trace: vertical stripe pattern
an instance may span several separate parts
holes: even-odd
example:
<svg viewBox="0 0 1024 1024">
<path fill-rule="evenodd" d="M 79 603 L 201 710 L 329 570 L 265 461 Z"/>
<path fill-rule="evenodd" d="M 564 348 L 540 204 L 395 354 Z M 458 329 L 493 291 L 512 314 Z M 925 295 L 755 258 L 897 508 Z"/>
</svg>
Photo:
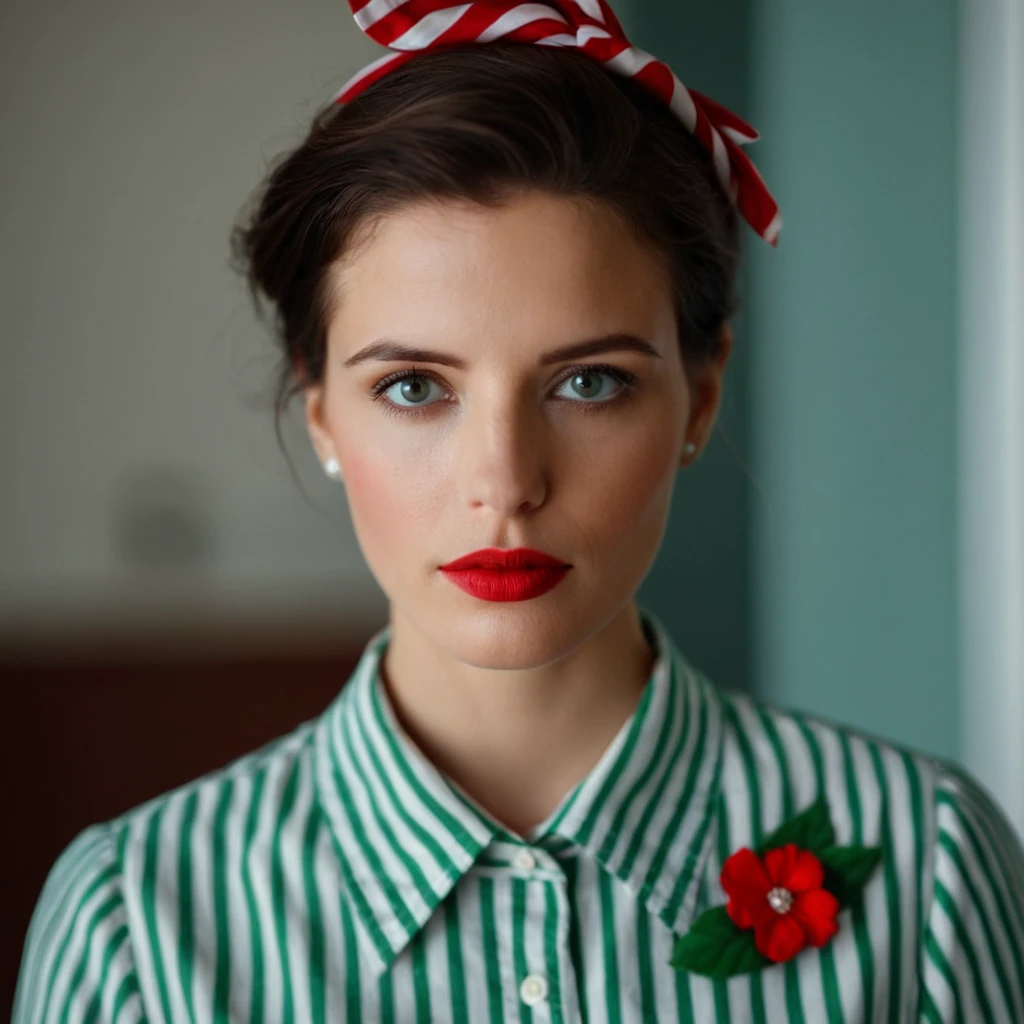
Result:
<svg viewBox="0 0 1024 1024">
<path fill-rule="evenodd" d="M 658 656 L 639 703 L 592 769 L 547 818 L 522 836 L 509 830 L 444 777 L 404 736 L 377 671 L 391 630 L 373 636 L 350 680 L 322 715 L 238 761 L 76 835 L 51 867 L 26 936 L 13 1017 L 15 1024 L 333 1024 L 344 1021 L 480 1024 L 628 1024 L 641 1021 L 818 1024 L 1024 1021 L 1024 853 L 1019 838 L 983 788 L 958 767 L 838 726 L 718 688 L 682 655 L 655 614 L 640 608 L 644 629 Z M 763 837 L 822 795 L 828 802 L 838 845 L 878 845 L 884 857 L 858 902 L 840 912 L 838 933 L 823 949 L 808 947 L 787 963 L 717 981 L 671 968 L 675 940 L 704 910 L 726 902 L 719 878 L 725 857 Z"/>
</svg>

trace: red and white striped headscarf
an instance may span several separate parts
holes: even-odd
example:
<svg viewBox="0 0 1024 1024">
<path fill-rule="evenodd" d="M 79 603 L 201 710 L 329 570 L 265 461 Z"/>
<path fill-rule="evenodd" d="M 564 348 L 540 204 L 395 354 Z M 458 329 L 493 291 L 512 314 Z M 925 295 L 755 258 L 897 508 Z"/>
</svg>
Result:
<svg viewBox="0 0 1024 1024">
<path fill-rule="evenodd" d="M 703 94 L 684 86 L 667 65 L 629 43 L 607 0 L 549 0 L 545 3 L 517 2 L 513 0 L 480 0 L 446 7 L 443 0 L 348 0 L 358 26 L 376 42 L 399 52 L 382 57 L 354 75 L 332 99 L 331 103 L 347 103 L 378 79 L 423 51 L 455 45 L 507 41 L 575 47 L 616 73 L 636 79 L 667 105 L 711 154 L 719 183 L 756 233 L 775 246 L 782 225 L 778 207 L 753 164 L 740 147 L 760 138 L 757 132 L 735 114 Z"/>
</svg>

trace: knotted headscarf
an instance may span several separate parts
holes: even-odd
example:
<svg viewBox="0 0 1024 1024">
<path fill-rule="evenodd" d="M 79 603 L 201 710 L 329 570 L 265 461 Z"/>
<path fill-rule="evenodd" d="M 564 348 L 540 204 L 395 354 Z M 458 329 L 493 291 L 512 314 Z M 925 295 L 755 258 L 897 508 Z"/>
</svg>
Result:
<svg viewBox="0 0 1024 1024">
<path fill-rule="evenodd" d="M 782 223 L 778 207 L 753 164 L 740 147 L 760 138 L 756 131 L 734 113 L 698 91 L 687 88 L 666 64 L 630 44 L 607 0 L 549 0 L 545 3 L 518 3 L 513 0 L 480 0 L 446 7 L 444 0 L 347 0 L 360 29 L 378 43 L 398 52 L 382 57 L 355 74 L 332 98 L 331 103 L 348 103 L 373 82 L 424 51 L 456 45 L 508 41 L 577 48 L 613 72 L 635 79 L 667 105 L 710 153 L 720 186 L 755 232 L 775 246 Z"/>
</svg>

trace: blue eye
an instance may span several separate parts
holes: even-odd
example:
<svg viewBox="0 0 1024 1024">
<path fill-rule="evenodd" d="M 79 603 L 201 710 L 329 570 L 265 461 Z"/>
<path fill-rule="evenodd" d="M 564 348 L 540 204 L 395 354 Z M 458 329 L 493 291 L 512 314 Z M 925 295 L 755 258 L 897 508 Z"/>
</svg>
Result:
<svg viewBox="0 0 1024 1024">
<path fill-rule="evenodd" d="M 429 385 L 438 383 L 433 377 L 416 371 L 404 371 L 398 376 L 393 375 L 376 384 L 372 392 L 375 399 L 379 398 L 388 391 L 394 389 L 401 399 L 414 402 L 412 407 L 400 405 L 396 407 L 405 411 L 414 411 L 418 408 L 427 404 L 423 398 L 429 391 Z M 394 405 L 391 398 L 387 396 L 385 405 Z"/>
<path fill-rule="evenodd" d="M 580 407 L 583 412 L 602 411 L 604 407 L 615 405 L 631 396 L 636 390 L 636 376 L 618 367 L 606 364 L 573 366 L 560 380 L 558 387 L 571 383 L 576 390 L 577 398 L 559 399 Z M 416 400 L 428 394 L 430 382 L 441 385 L 440 379 L 431 372 L 410 369 L 396 372 L 380 380 L 370 391 L 374 401 L 384 397 L 383 410 L 389 414 L 418 416 L 426 414 L 426 409 L 441 403 Z M 604 390 L 600 377 L 611 378 L 620 385 L 619 390 L 596 400 L 589 400 Z M 386 395 L 389 390 L 408 381 L 408 388 L 397 388 L 400 398 L 411 401 L 411 405 L 398 404 Z M 578 380 L 584 381 L 581 387 L 576 384 Z"/>
<path fill-rule="evenodd" d="M 577 381 L 582 380 L 586 382 L 583 387 L 576 391 L 577 396 L 584 398 L 592 398 L 597 396 L 593 393 L 588 394 L 584 392 L 595 392 L 599 394 L 604 390 L 601 384 L 600 378 L 613 379 L 619 383 L 621 389 L 612 392 L 611 396 L 605 395 L 601 398 L 601 402 L 610 402 L 624 391 L 627 379 L 624 373 L 614 368 L 587 367 L 572 371 L 560 382 L 559 387 L 566 385 L 576 387 Z M 631 384 L 633 378 L 629 375 Z"/>
</svg>

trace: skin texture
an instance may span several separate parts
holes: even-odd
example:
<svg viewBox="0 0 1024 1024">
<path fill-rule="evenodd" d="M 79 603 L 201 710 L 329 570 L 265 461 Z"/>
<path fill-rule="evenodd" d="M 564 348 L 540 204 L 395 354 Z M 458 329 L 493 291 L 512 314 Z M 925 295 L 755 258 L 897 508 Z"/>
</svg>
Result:
<svg viewBox="0 0 1024 1024">
<path fill-rule="evenodd" d="M 641 628 L 634 595 L 661 547 L 677 472 L 696 458 L 715 424 L 732 336 L 725 324 L 722 357 L 694 375 L 683 369 L 669 284 L 662 263 L 608 207 L 528 192 L 495 209 L 448 201 L 419 204 L 385 216 L 331 272 L 337 295 L 329 318 L 325 379 L 305 391 L 307 428 L 320 461 L 338 458 L 355 532 L 368 565 L 390 602 L 391 639 L 382 663 L 383 681 L 401 726 L 428 760 L 502 824 L 521 835 L 544 820 L 594 765 L 634 711 L 655 660 Z M 460 591 L 437 567 L 466 553 L 487 547 L 535 547 L 574 565 L 562 583 L 537 599 L 515 602 L 487 602 Z M 540 357 L 551 349 L 615 330 L 631 332 L 655 346 L 661 358 L 623 351 L 541 366 Z M 367 362 L 345 368 L 345 359 L 381 337 L 455 354 L 467 360 L 466 370 L 420 362 Z M 636 374 L 636 392 L 630 395 L 614 377 L 569 374 L 572 365 L 606 363 Z M 370 389 L 387 375 L 414 367 L 428 378 L 394 383 L 375 402 Z M 389 416 L 383 407 L 388 400 L 414 414 Z"/>
</svg>

